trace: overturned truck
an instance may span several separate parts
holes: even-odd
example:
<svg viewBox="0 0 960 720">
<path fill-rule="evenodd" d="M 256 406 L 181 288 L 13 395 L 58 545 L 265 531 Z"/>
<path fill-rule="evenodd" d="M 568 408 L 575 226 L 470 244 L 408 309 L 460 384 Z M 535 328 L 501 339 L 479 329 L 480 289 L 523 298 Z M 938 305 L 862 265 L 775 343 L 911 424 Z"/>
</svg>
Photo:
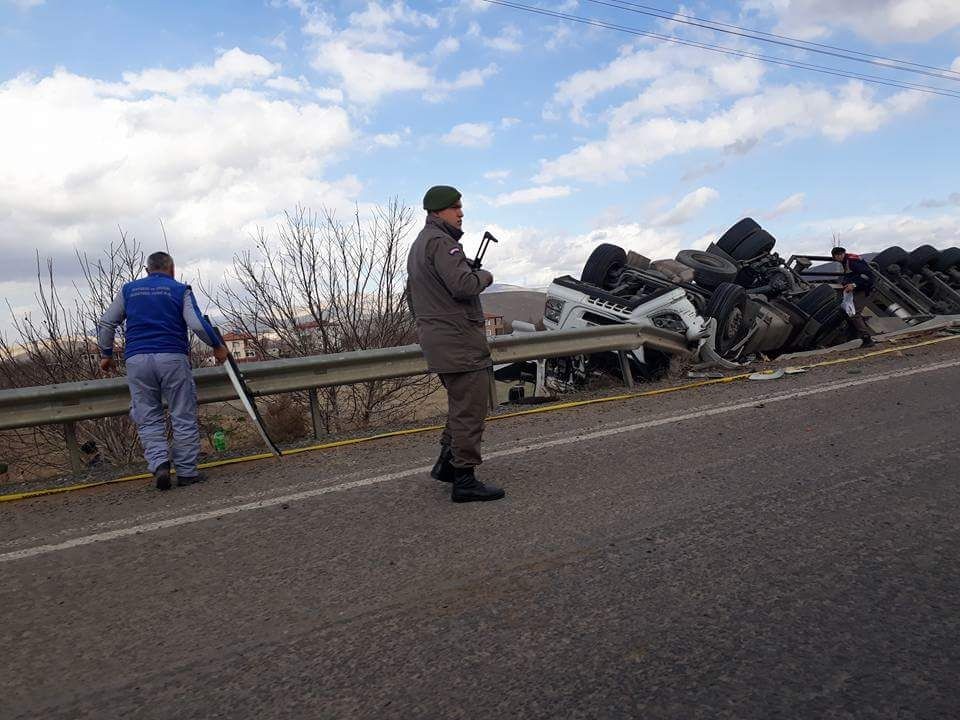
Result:
<svg viewBox="0 0 960 720">
<path fill-rule="evenodd" d="M 776 239 L 751 218 L 743 218 L 704 251 L 683 250 L 672 260 L 653 260 L 608 243 L 594 248 L 577 279 L 569 275 L 555 278 L 547 290 L 543 321 L 547 330 L 627 323 L 656 325 L 682 334 L 687 340 L 695 363 L 729 365 L 757 358 L 833 345 L 848 338 L 848 324 L 837 287 L 838 268 L 829 257 L 793 256 L 784 261 L 774 250 Z M 878 254 L 873 265 L 877 284 L 866 313 L 876 332 L 898 329 L 942 313 L 960 312 L 960 252 L 953 248 L 943 252 L 924 246 L 909 254 L 897 247 Z M 590 372 L 613 364 L 612 358 L 602 355 L 550 361 L 549 374 L 561 386 L 580 381 Z M 630 364 L 635 376 L 646 378 L 659 375 L 671 360 L 665 354 L 642 348 L 630 353 Z"/>
</svg>

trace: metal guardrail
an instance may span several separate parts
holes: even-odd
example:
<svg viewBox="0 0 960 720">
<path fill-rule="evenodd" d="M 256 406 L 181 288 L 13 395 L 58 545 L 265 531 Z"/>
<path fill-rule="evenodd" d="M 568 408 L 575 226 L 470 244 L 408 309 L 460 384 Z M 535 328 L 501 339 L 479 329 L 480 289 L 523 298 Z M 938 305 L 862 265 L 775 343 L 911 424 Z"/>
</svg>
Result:
<svg viewBox="0 0 960 720">
<path fill-rule="evenodd" d="M 245 363 L 243 373 L 254 395 L 271 395 L 323 387 L 426 374 L 427 368 L 419 344 L 373 350 Z M 0 391 L 0 431 L 49 424 L 66 424 L 69 445 L 73 422 L 128 413 L 130 398 L 126 381 L 122 378 L 104 379 Z M 642 346 L 674 354 L 687 352 L 689 348 L 682 335 L 650 325 L 609 326 L 505 335 L 489 339 L 492 359 L 497 364 L 606 351 L 632 350 Z M 199 402 L 203 404 L 233 399 L 237 396 L 222 367 L 194 369 Z"/>
</svg>

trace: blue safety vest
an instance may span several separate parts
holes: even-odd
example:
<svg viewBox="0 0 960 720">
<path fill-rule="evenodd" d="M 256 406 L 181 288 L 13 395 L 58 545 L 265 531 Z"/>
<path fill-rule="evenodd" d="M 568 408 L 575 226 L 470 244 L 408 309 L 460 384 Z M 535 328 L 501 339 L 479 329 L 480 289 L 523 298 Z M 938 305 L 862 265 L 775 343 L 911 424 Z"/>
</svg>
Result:
<svg viewBox="0 0 960 720">
<path fill-rule="evenodd" d="M 146 277 L 125 284 L 122 291 L 124 300 L 126 319 L 126 337 L 124 354 L 126 358 L 139 354 L 154 353 L 172 353 L 189 354 L 188 328 L 183 316 L 184 295 L 190 287 L 162 273 L 152 273 Z"/>
</svg>

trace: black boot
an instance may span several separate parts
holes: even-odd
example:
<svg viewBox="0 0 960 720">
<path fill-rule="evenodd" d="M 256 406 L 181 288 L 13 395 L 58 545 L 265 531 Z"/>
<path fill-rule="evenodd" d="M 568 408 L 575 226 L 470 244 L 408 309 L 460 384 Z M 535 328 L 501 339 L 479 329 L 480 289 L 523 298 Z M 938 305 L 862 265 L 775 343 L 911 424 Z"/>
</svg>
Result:
<svg viewBox="0 0 960 720">
<path fill-rule="evenodd" d="M 154 471 L 154 475 L 156 483 L 156 488 L 159 490 L 168 490 L 171 488 L 170 467 L 170 462 L 163 462 Z"/>
<path fill-rule="evenodd" d="M 439 457 L 430 473 L 431 477 L 442 482 L 453 482 L 455 468 L 451 465 L 452 455 L 452 451 L 449 446 L 443 444 Z"/>
<path fill-rule="evenodd" d="M 455 468 L 455 474 L 451 498 L 453 502 L 489 501 L 501 499 L 505 496 L 505 490 L 492 485 L 486 485 L 477 479 L 472 468 Z"/>
<path fill-rule="evenodd" d="M 198 474 L 193 476 L 178 476 L 177 485 L 182 487 L 198 483 L 203 481 L 207 478 L 203 474 L 198 472 Z"/>
</svg>

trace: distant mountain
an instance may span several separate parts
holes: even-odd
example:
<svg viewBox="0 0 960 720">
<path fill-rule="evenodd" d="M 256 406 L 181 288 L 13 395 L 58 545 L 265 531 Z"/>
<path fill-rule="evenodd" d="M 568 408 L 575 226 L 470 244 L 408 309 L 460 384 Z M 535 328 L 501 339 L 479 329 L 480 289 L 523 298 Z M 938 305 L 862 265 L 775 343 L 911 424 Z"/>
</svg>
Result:
<svg viewBox="0 0 960 720">
<path fill-rule="evenodd" d="M 529 289 L 511 285 L 499 284 L 493 284 L 482 293 L 480 297 L 484 312 L 503 317 L 505 332 L 512 332 L 512 321 L 517 320 L 530 323 L 542 329 L 542 320 L 546 295 L 545 291 Z"/>
<path fill-rule="evenodd" d="M 483 291 L 483 294 L 487 294 L 509 292 L 536 292 L 545 293 L 546 288 L 528 288 L 505 283 L 494 283 Z"/>
</svg>

